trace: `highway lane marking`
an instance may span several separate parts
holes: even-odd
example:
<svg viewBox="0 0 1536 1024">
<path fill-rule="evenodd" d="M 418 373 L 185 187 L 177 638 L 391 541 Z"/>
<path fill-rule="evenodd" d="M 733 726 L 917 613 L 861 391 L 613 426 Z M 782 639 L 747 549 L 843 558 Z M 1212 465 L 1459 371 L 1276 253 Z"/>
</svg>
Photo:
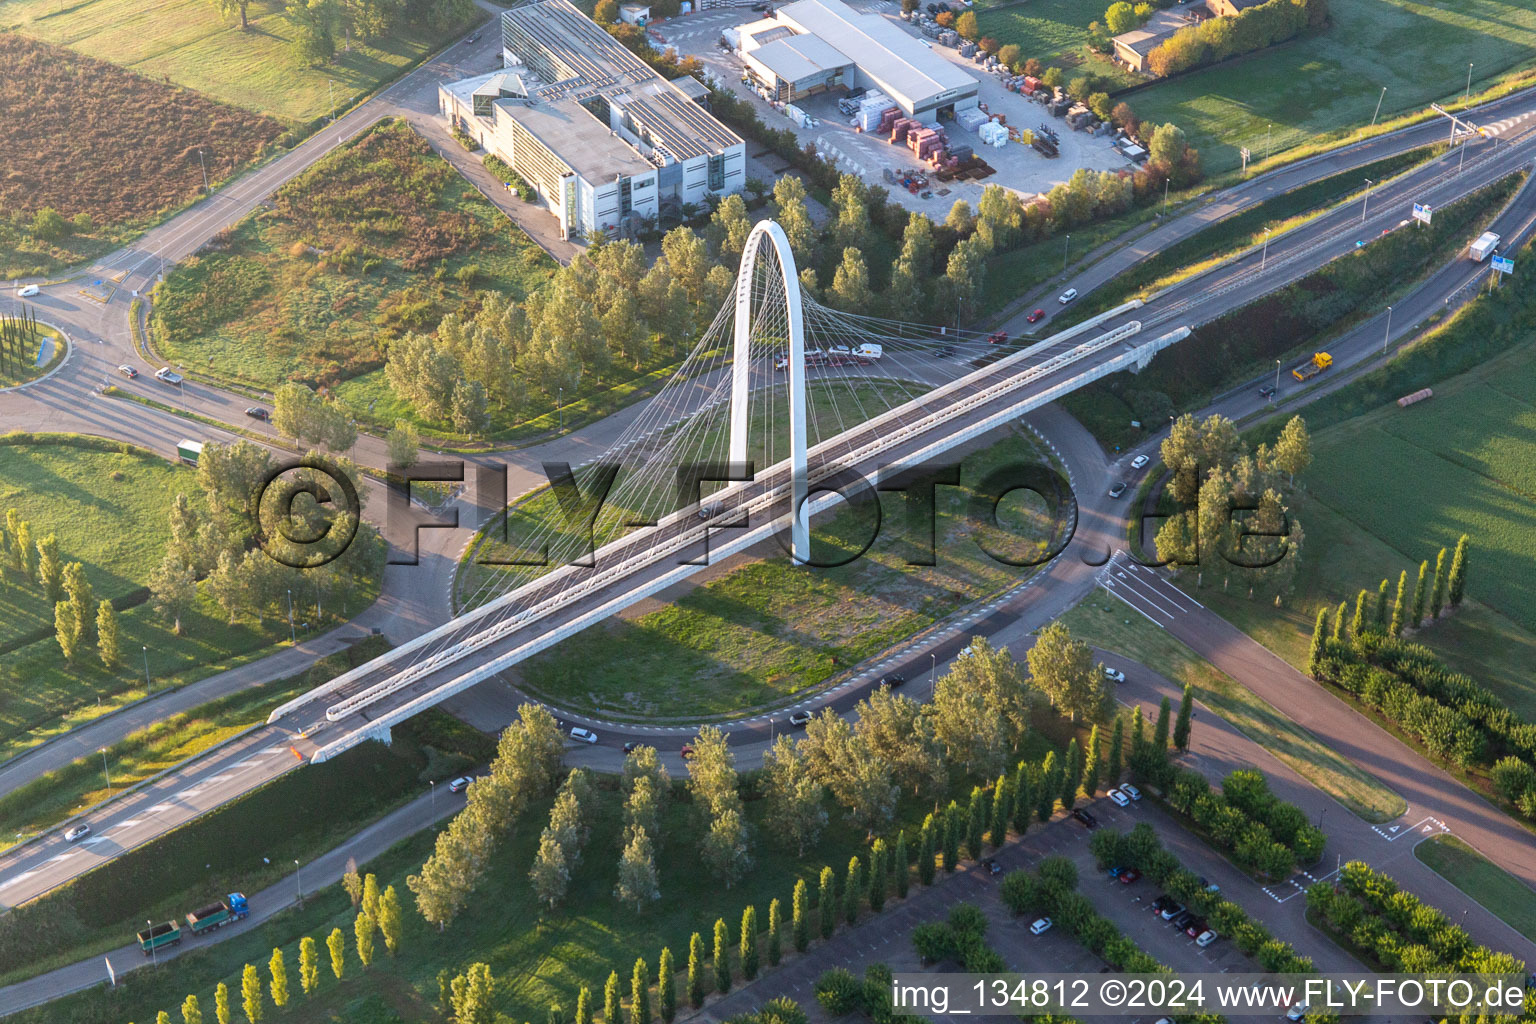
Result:
<svg viewBox="0 0 1536 1024">
<path fill-rule="evenodd" d="M 232 774 L 222 774 L 208 778 L 203 781 L 203 785 L 206 785 L 226 781 L 236 776 Z"/>
<path fill-rule="evenodd" d="M 118 829 L 126 829 L 141 824 L 141 819 L 130 819 L 130 820 L 118 823 L 118 824 L 111 827 Z"/>
<path fill-rule="evenodd" d="M 24 881 L 37 874 L 36 870 L 24 872 L 6 881 L 0 883 L 0 889 L 4 889 L 8 887 Z"/>
<path fill-rule="evenodd" d="M 160 803 L 149 808 L 147 813 L 156 814 L 164 812 L 173 809 L 174 805 L 167 803 Z"/>
<path fill-rule="evenodd" d="M 177 798 L 186 799 L 196 796 L 202 791 L 202 787 L 198 786 L 190 789 L 184 790 L 176 794 Z"/>
<path fill-rule="evenodd" d="M 236 768 L 244 768 L 258 765 L 263 763 L 258 759 L 239 761 L 230 767 Z"/>
<path fill-rule="evenodd" d="M 61 862 L 73 856 L 75 851 L 71 851 L 66 853 L 58 855 L 49 859 L 46 863 L 54 863 Z"/>
</svg>

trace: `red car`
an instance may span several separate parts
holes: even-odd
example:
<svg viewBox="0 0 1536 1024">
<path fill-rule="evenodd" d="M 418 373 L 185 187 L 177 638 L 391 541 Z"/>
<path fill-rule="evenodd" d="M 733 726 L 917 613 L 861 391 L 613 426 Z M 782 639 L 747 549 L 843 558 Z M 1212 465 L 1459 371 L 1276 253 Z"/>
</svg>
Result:
<svg viewBox="0 0 1536 1024">
<path fill-rule="evenodd" d="M 1135 868 L 1123 870 L 1117 877 L 1120 883 L 1124 885 L 1132 884 L 1141 878 L 1141 873 Z"/>
<path fill-rule="evenodd" d="M 1036 323 L 1044 317 L 1045 312 L 1042 308 L 1038 308 L 1027 316 L 1027 322 L 1031 323 Z"/>
<path fill-rule="evenodd" d="M 1008 339 L 1008 335 L 1006 331 L 998 331 L 991 334 L 987 339 L 988 343 L 993 345 L 1006 343 Z"/>
<path fill-rule="evenodd" d="M 684 759 L 688 759 L 692 757 L 694 753 L 694 747 L 690 744 L 685 744 L 681 749 L 681 755 Z"/>
</svg>

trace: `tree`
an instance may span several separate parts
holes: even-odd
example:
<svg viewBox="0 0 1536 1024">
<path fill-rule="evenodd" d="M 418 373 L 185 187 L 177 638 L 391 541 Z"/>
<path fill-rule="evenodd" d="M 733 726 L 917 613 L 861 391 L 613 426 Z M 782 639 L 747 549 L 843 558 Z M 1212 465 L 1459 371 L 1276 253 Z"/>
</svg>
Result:
<svg viewBox="0 0 1536 1024">
<path fill-rule="evenodd" d="M 1001 46 L 997 52 L 999 62 L 1014 70 L 1021 64 L 1022 50 L 1019 45 L 1010 43 Z"/>
<path fill-rule="evenodd" d="M 264 998 L 260 976 L 255 966 L 246 963 L 243 970 L 241 986 L 242 990 L 242 1005 L 248 1024 L 261 1024 L 264 1014 Z"/>
<path fill-rule="evenodd" d="M 312 936 L 306 936 L 301 939 L 299 950 L 299 970 L 301 989 L 306 996 L 312 994 L 318 986 L 319 968 L 317 945 Z"/>
<path fill-rule="evenodd" d="M 1434 581 L 1430 602 L 1430 619 L 1437 619 L 1444 604 L 1447 587 L 1447 558 L 1448 554 L 1447 549 L 1442 547 L 1437 554 Z"/>
<path fill-rule="evenodd" d="M 1009 824 L 1013 810 L 1013 792 L 1011 784 L 1006 774 L 1000 774 L 994 784 L 991 805 L 991 813 L 987 841 L 992 847 L 999 848 L 1005 843 Z"/>
<path fill-rule="evenodd" d="M 718 815 L 711 823 L 702 843 L 701 854 L 703 862 L 728 889 L 751 867 L 753 862 L 748 850 L 747 830 L 740 809 L 729 809 Z"/>
<path fill-rule="evenodd" d="M 1348 611 L 1347 602 L 1341 601 L 1334 614 L 1331 629 L 1331 639 L 1335 642 L 1342 642 L 1347 621 Z"/>
<path fill-rule="evenodd" d="M 1318 611 L 1310 644 L 1307 669 L 1308 674 L 1314 678 L 1319 678 L 1322 668 L 1322 660 L 1325 653 L 1329 614 L 1329 608 L 1325 606 Z M 1399 591 L 1398 609 L 1394 611 L 1394 628 L 1400 619 L 1401 604 L 1403 600 L 1402 587 L 1400 584 Z M 1406 580 L 1406 572 L 1402 577 Z M 1395 627 L 1393 636 L 1397 634 Z"/>
<path fill-rule="evenodd" d="M 107 669 L 116 669 L 121 663 L 117 614 L 109 599 L 104 599 L 97 605 L 96 616 L 97 646 L 99 658 Z"/>
<path fill-rule="evenodd" d="M 652 1017 L 649 998 L 648 966 L 644 958 L 637 958 L 633 967 L 631 983 L 629 1024 L 651 1024 Z"/>
<path fill-rule="evenodd" d="M 1118 785 L 1123 769 L 1124 719 L 1117 714 L 1114 721 L 1108 758 L 1106 766 L 1105 781 L 1106 785 L 1112 787 Z"/>
<path fill-rule="evenodd" d="M 1187 683 L 1183 690 L 1179 709 L 1172 736 L 1174 745 L 1180 752 L 1187 751 L 1189 743 L 1192 715 L 1192 705 L 1193 697 L 1191 688 Z"/>
<path fill-rule="evenodd" d="M 62 589 L 73 608 L 78 629 L 77 640 L 84 639 L 88 634 L 96 612 L 97 603 L 93 589 L 86 576 L 82 564 L 76 560 L 64 565 L 62 576 Z"/>
<path fill-rule="evenodd" d="M 569 873 L 563 848 L 547 827 L 543 834 L 531 869 L 529 874 L 536 896 L 552 910 L 564 897 L 569 881 Z"/>
<path fill-rule="evenodd" d="M 840 176 L 837 186 L 833 189 L 830 197 L 833 214 L 831 232 L 834 243 L 844 249 L 844 258 L 846 262 L 848 248 L 860 249 L 866 245 L 870 231 L 870 221 L 867 202 L 867 189 L 857 175 L 844 173 Z"/>
<path fill-rule="evenodd" d="M 280 947 L 276 947 L 273 951 L 269 962 L 270 982 L 270 992 L 274 1005 L 280 1009 L 285 1007 L 289 1000 L 289 995 L 286 964 L 284 956 Z"/>
<path fill-rule="evenodd" d="M 29 580 L 35 577 L 37 572 L 37 549 L 32 539 L 30 522 L 18 521 L 14 527 L 10 527 L 8 534 L 12 541 L 12 550 L 14 554 L 14 566 L 21 575 Z M 8 512 L 8 522 L 11 517 Z"/>
<path fill-rule="evenodd" d="M 229 17 L 238 14 L 241 31 L 247 31 L 249 27 L 247 10 L 250 0 L 213 0 L 214 5 L 223 17 Z"/>
<path fill-rule="evenodd" d="M 620 860 L 618 881 L 613 894 L 621 903 L 630 904 L 638 914 L 647 904 L 660 898 L 658 879 L 651 839 L 645 831 L 631 827 L 629 831 L 629 839 Z"/>
<path fill-rule="evenodd" d="M 768 912 L 768 923 L 767 958 L 770 966 L 777 966 L 781 960 L 782 954 L 781 904 L 779 899 L 776 897 L 770 900 Z"/>
<path fill-rule="evenodd" d="M 336 979 L 340 980 L 344 977 L 345 969 L 345 940 L 342 930 L 338 927 L 334 927 L 327 939 L 327 944 L 332 971 Z"/>
<path fill-rule="evenodd" d="M 1455 548 L 1448 583 L 1448 599 L 1451 607 L 1459 606 L 1464 595 L 1465 587 L 1465 579 L 1470 540 L 1468 534 L 1461 534 Z"/>
<path fill-rule="evenodd" d="M 967 10 L 959 14 L 955 23 L 955 30 L 964 38 L 974 42 L 979 38 L 980 32 L 977 18 L 972 11 Z"/>
<path fill-rule="evenodd" d="M 1413 599 L 1410 628 L 1417 629 L 1423 620 L 1429 580 L 1429 564 L 1427 560 L 1420 563 Z"/>
<path fill-rule="evenodd" d="M 828 303 L 835 308 L 848 312 L 859 312 L 868 310 L 873 300 L 873 292 L 871 288 L 863 254 L 858 248 L 850 246 L 843 250 L 841 261 L 835 272 L 832 285 L 827 294 Z"/>
<path fill-rule="evenodd" d="M 955 801 L 951 801 L 943 816 L 942 854 L 946 873 L 952 873 L 958 868 L 959 854 L 965 823 L 962 816 L 963 812 Z"/>
<path fill-rule="evenodd" d="M 1054 751 L 1049 751 L 1043 759 L 1039 775 L 1040 783 L 1035 789 L 1037 818 L 1042 823 L 1049 821 L 1054 811 L 1057 798 L 1060 794 L 1062 770 Z"/>
<path fill-rule="evenodd" d="M 1399 637 L 1406 623 L 1409 596 L 1406 570 L 1400 572 L 1388 628 L 1388 636 L 1393 637 Z M 1321 611 L 1326 616 L 1326 608 Z"/>
<path fill-rule="evenodd" d="M 945 751 L 947 761 L 969 773 L 994 775 L 1005 766 L 1009 750 L 1021 742 L 1028 727 L 1030 697 L 1018 665 L 1006 649 L 994 649 L 983 637 L 972 640 L 969 655 L 956 659 L 947 673 L 936 683 L 931 704 L 925 710 L 936 741 Z"/>
<path fill-rule="evenodd" d="M 1285 425 L 1270 452 L 1270 461 L 1274 468 L 1287 474 L 1288 479 L 1293 485 L 1296 476 L 1306 470 L 1311 464 L 1310 436 L 1304 420 L 1299 416 L 1293 416 Z"/>
<path fill-rule="evenodd" d="M 803 267 L 813 266 L 817 233 L 807 208 L 806 202 L 808 194 L 802 180 L 794 175 L 784 175 L 775 181 L 773 195 L 777 213 L 776 219 L 784 230 L 797 264 Z"/>
<path fill-rule="evenodd" d="M 1091 799 L 1096 795 L 1100 784 L 1103 768 L 1101 761 L 1102 753 L 1099 726 L 1097 722 L 1091 729 L 1085 754 L 1081 785 L 1082 794 Z"/>
<path fill-rule="evenodd" d="M 593 20 L 599 24 L 606 26 L 616 23 L 619 19 L 619 8 L 616 0 L 600 0 L 594 9 Z"/>
<path fill-rule="evenodd" d="M 861 904 L 862 888 L 862 864 L 859 857 L 855 855 L 849 860 L 843 893 L 844 915 L 847 923 L 851 925 L 856 922 Z"/>
<path fill-rule="evenodd" d="M 1061 799 L 1063 807 L 1069 810 L 1073 808 L 1080 785 L 1083 761 L 1080 747 L 1075 736 L 1069 741 L 1064 760 L 1062 778 Z"/>
<path fill-rule="evenodd" d="M 73 665 L 77 654 L 81 631 L 74 607 L 69 601 L 58 601 L 54 607 L 55 636 L 66 663 Z"/>
<path fill-rule="evenodd" d="M 190 993 L 184 1000 L 181 1009 L 183 1024 L 203 1024 L 203 1017 L 197 996 Z"/>
<path fill-rule="evenodd" d="M 450 989 L 454 1024 L 493 1024 L 497 1017 L 494 1007 L 494 980 L 488 965 L 478 962 L 473 964 L 463 973 L 453 978 Z"/>
<path fill-rule="evenodd" d="M 216 987 L 215 994 L 215 1019 L 218 1024 L 230 1024 L 232 1018 L 229 999 L 229 989 L 227 983 L 220 981 Z"/>
<path fill-rule="evenodd" d="M 757 920 L 755 907 L 749 904 L 743 912 L 739 942 L 739 961 L 742 975 L 745 980 L 750 981 L 755 978 L 759 964 L 759 958 L 757 946 Z"/>
<path fill-rule="evenodd" d="M 1074 723 L 1079 715 L 1091 719 L 1101 715 L 1108 697 L 1104 673 L 1094 665 L 1091 650 L 1086 643 L 1073 639 L 1066 625 L 1057 619 L 1042 630 L 1027 656 L 1032 684 L 1046 694 L 1053 707 L 1067 714 Z"/>
<path fill-rule="evenodd" d="M 818 909 L 819 930 L 823 939 L 830 938 L 836 928 L 837 910 L 835 887 L 835 874 L 829 865 L 822 869 L 819 880 Z"/>
<path fill-rule="evenodd" d="M 1108 7 L 1105 13 L 1105 23 L 1108 33 L 1112 36 L 1118 35 L 1131 31 L 1139 26 L 1141 20 L 1136 16 L 1133 5 L 1122 0 L 1118 0 Z"/>
<path fill-rule="evenodd" d="M 985 281 L 987 251 L 984 243 L 974 237 L 965 239 L 953 248 L 947 262 L 943 282 L 946 292 L 945 320 L 952 316 L 954 324 L 970 320 L 975 314 L 977 302 Z"/>
<path fill-rule="evenodd" d="M 966 814 L 965 846 L 967 856 L 973 860 L 979 860 L 983 851 L 983 841 L 988 809 L 985 792 L 978 786 L 974 786 L 971 792 Z"/>
<path fill-rule="evenodd" d="M 808 887 L 804 878 L 798 878 L 792 892 L 792 941 L 797 952 L 804 952 L 808 946 L 809 938 L 809 904 Z"/>
<path fill-rule="evenodd" d="M 156 1024 L 172 1024 L 170 1016 L 168 1012 L 162 1010 L 157 1012 L 156 1019 Z"/>
<path fill-rule="evenodd" d="M 395 421 L 393 428 L 387 433 L 385 438 L 390 466 L 408 469 L 419 461 L 420 438 L 416 427 L 410 421 L 401 419 Z"/>
<path fill-rule="evenodd" d="M 62 583 L 63 569 L 58 540 L 55 534 L 51 533 L 37 543 L 36 579 L 42 588 L 45 598 L 51 602 L 58 602 L 64 595 Z"/>
<path fill-rule="evenodd" d="M 1160 702 L 1158 717 L 1154 726 L 1153 745 L 1158 751 L 1165 751 L 1168 746 L 1170 732 L 1171 702 L 1165 695 Z"/>
<path fill-rule="evenodd" d="M 354 933 L 356 949 L 359 960 L 365 969 L 371 966 L 374 954 L 374 935 L 377 925 L 364 909 L 357 915 L 354 921 Z"/>
<path fill-rule="evenodd" d="M 398 950 L 403 932 L 402 912 L 398 895 L 392 884 L 384 890 L 379 900 L 379 910 L 378 925 L 388 952 L 392 957 Z"/>
<path fill-rule="evenodd" d="M 729 955 L 729 939 L 728 928 L 723 918 L 717 918 L 714 927 L 714 941 L 712 962 L 713 966 L 715 989 L 722 994 L 728 993 L 731 987 L 732 977 Z"/>
<path fill-rule="evenodd" d="M 621 1011 L 620 981 L 616 971 L 611 971 L 604 988 L 604 1011 L 603 1015 L 605 1024 L 618 1024 Z"/>
<path fill-rule="evenodd" d="M 1372 628 L 1379 631 L 1384 631 L 1388 626 L 1388 616 L 1387 607 L 1389 588 L 1389 580 L 1383 579 L 1379 584 L 1372 619 Z"/>
<path fill-rule="evenodd" d="M 688 970 L 688 991 L 690 1005 L 695 1009 L 701 1008 L 705 1001 L 703 966 L 705 951 L 702 936 L 697 932 L 693 932 L 690 940 Z"/>
<path fill-rule="evenodd" d="M 174 634 L 181 635 L 181 619 L 192 607 L 196 598 L 196 581 L 191 567 L 169 555 L 154 571 L 148 582 L 153 607 L 158 614 L 172 621 Z"/>
<path fill-rule="evenodd" d="M 286 16 L 296 29 L 294 45 L 299 55 L 314 66 L 331 60 L 335 53 L 334 27 L 337 13 L 335 0 L 288 0 L 285 9 Z"/>
<path fill-rule="evenodd" d="M 895 876 L 896 888 L 896 896 L 904 899 L 908 894 L 910 875 L 910 866 L 905 829 L 898 833 L 892 864 Z"/>
<path fill-rule="evenodd" d="M 1371 599 L 1368 590 L 1362 589 L 1357 594 L 1354 613 L 1350 628 L 1350 635 L 1357 640 L 1362 637 L 1369 628 L 1369 611 Z"/>
<path fill-rule="evenodd" d="M 800 857 L 817 840 L 828 819 L 824 804 L 825 788 L 814 776 L 794 741 L 782 734 L 764 754 L 761 787 L 767 806 L 766 820 L 771 832 L 788 845 L 793 845 Z"/>
<path fill-rule="evenodd" d="M 590 988 L 584 985 L 579 990 L 572 1024 L 593 1024 L 591 1005 L 592 994 Z"/>
<path fill-rule="evenodd" d="M 657 985 L 658 1009 L 661 1019 L 669 1024 L 676 1014 L 675 967 L 672 954 L 669 947 L 663 947 L 659 959 Z"/>
</svg>

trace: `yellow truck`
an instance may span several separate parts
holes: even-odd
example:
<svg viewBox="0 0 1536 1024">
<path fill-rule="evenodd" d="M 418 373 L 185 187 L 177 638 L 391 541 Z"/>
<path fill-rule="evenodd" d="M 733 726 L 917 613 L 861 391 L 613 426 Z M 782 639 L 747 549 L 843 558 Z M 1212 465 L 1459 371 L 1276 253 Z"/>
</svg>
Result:
<svg viewBox="0 0 1536 1024">
<path fill-rule="evenodd" d="M 1307 362 L 1295 368 L 1291 371 L 1294 378 L 1300 381 L 1305 381 L 1331 367 L 1333 361 L 1331 355 L 1325 352 L 1318 352 Z"/>
</svg>

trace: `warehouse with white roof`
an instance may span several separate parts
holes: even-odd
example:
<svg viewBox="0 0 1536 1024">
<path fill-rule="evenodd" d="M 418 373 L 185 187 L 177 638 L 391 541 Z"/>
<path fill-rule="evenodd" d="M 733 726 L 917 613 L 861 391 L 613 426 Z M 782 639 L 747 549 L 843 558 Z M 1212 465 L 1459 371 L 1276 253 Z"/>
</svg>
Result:
<svg viewBox="0 0 1536 1024">
<path fill-rule="evenodd" d="M 882 16 L 858 13 L 839 0 L 798 0 L 777 10 L 775 17 L 742 26 L 739 31 L 742 56 L 749 68 L 773 90 L 775 99 L 785 103 L 838 86 L 882 92 L 909 117 L 927 118 L 977 105 L 978 79 L 940 56 Z"/>
</svg>

